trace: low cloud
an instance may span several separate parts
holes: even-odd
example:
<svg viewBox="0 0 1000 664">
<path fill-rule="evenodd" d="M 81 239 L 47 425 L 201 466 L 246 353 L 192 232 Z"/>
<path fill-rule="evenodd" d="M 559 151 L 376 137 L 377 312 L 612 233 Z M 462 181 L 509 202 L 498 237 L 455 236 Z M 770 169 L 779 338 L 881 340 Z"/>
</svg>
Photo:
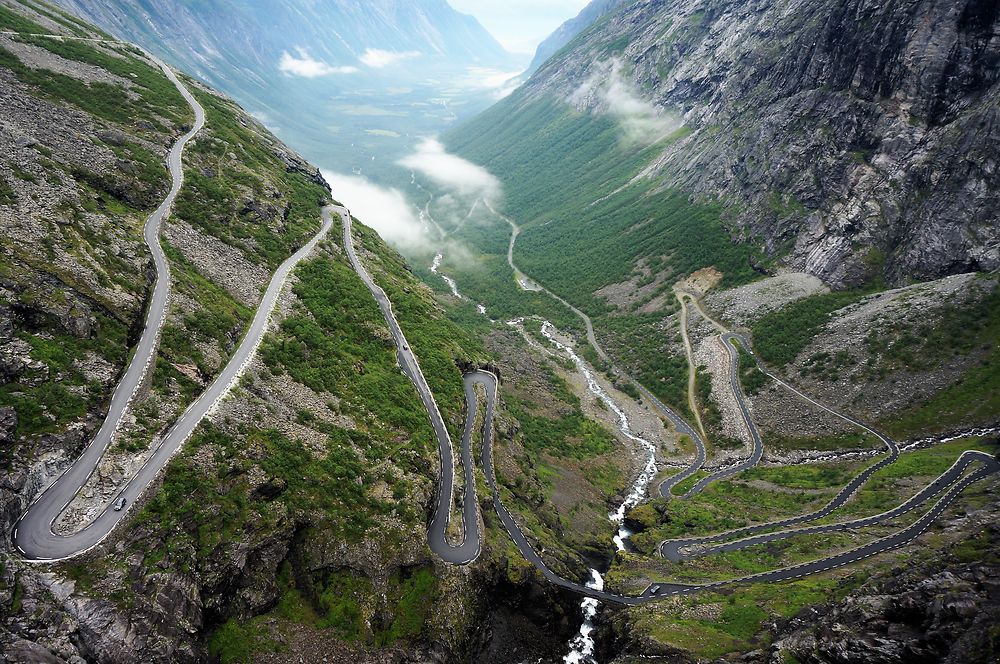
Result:
<svg viewBox="0 0 1000 664">
<path fill-rule="evenodd" d="M 465 76 L 456 81 L 458 85 L 467 88 L 490 91 L 492 97 L 499 100 L 511 94 L 523 81 L 521 77 L 523 71 L 504 71 L 499 69 L 484 67 L 467 67 Z"/>
<path fill-rule="evenodd" d="M 358 72 L 358 68 L 351 66 L 332 66 L 327 63 L 313 59 L 304 48 L 296 48 L 297 57 L 287 52 L 283 52 L 279 64 L 279 69 L 286 74 L 308 78 L 315 78 L 335 74 L 350 74 Z"/>
<path fill-rule="evenodd" d="M 352 213 L 369 226 L 373 228 L 387 241 L 397 246 L 411 248 L 425 247 L 427 243 L 427 232 L 410 203 L 402 192 L 397 189 L 380 187 L 361 177 L 346 175 L 324 170 L 322 175 L 330 183 L 334 197 L 349 207 Z"/>
<path fill-rule="evenodd" d="M 422 54 L 418 51 L 409 51 L 399 52 L 368 48 L 359 58 L 362 63 L 367 66 L 373 68 L 384 68 L 398 63 L 404 60 L 415 58 Z"/>
<path fill-rule="evenodd" d="M 598 64 L 596 70 L 570 97 L 568 101 L 578 107 L 592 107 L 604 111 L 617 118 L 625 134 L 625 139 L 631 142 L 653 143 L 665 137 L 682 126 L 682 121 L 640 97 L 621 73 L 621 62 L 617 60 Z"/>
<path fill-rule="evenodd" d="M 457 156 L 448 153 L 440 142 L 432 138 L 421 141 L 414 153 L 403 158 L 397 164 L 420 173 L 451 192 L 466 197 L 496 200 L 501 194 L 501 185 L 499 180 L 484 168 Z"/>
<path fill-rule="evenodd" d="M 266 112 L 262 111 L 249 111 L 250 115 L 261 123 L 266 125 L 271 122 L 271 118 Z"/>
<path fill-rule="evenodd" d="M 435 185 L 432 206 L 425 207 L 428 190 L 421 190 L 416 202 L 399 189 L 379 186 L 363 177 L 324 170 L 323 175 L 330 184 L 334 198 L 344 202 L 363 222 L 372 227 L 387 241 L 402 249 L 447 251 L 451 262 L 466 262 L 470 255 L 461 245 L 447 239 L 439 223 L 449 229 L 476 222 L 477 214 L 486 214 L 482 200 L 497 202 L 502 192 L 500 181 L 482 167 L 447 152 L 438 140 L 424 139 L 412 154 L 399 161 L 400 165 L 424 176 Z M 413 184 L 419 188 L 418 181 L 414 179 Z"/>
</svg>

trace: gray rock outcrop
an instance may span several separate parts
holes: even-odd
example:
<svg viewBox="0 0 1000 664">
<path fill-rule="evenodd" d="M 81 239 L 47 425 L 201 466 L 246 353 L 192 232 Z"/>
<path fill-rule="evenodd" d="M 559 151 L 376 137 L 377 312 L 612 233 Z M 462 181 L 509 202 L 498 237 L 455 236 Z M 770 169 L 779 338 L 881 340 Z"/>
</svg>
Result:
<svg viewBox="0 0 1000 664">
<path fill-rule="evenodd" d="M 575 105 L 605 113 L 611 103 L 605 94 L 580 94 L 581 88 L 614 76 L 661 114 L 681 121 L 693 133 L 667 146 L 645 174 L 667 186 L 725 202 L 733 236 L 763 246 L 764 253 L 786 265 L 816 275 L 832 286 L 852 285 L 882 275 L 893 283 L 1000 267 L 1000 6 L 990 0 L 966 0 L 944 3 L 927 0 L 841 0 L 834 3 L 811 0 L 748 2 L 733 0 L 641 0 L 617 8 L 590 33 L 548 61 L 527 85 L 528 97 L 572 99 Z"/>
</svg>

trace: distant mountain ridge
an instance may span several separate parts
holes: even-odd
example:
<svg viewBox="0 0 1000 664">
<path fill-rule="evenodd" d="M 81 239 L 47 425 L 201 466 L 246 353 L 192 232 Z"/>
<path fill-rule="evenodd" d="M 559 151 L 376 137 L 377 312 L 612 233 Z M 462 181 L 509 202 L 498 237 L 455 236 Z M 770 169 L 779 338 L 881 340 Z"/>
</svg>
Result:
<svg viewBox="0 0 1000 664">
<path fill-rule="evenodd" d="M 627 0 L 592 0 L 577 16 L 563 23 L 537 47 L 535 55 L 529 67 L 528 72 L 537 71 L 545 61 L 557 52 L 604 15 L 623 4 Z"/>
<path fill-rule="evenodd" d="M 235 2 L 230 0 L 191 3 L 180 0 L 166 0 L 150 3 L 133 0 L 60 0 L 59 4 L 121 37 L 155 36 L 161 44 L 161 50 L 174 52 L 178 59 L 210 77 L 226 75 L 212 64 L 218 61 L 262 71 L 274 67 L 283 53 L 299 48 L 308 49 L 312 57 L 339 66 L 361 66 L 359 59 L 367 49 L 420 53 L 422 57 L 463 58 L 476 65 L 506 65 L 512 58 L 474 17 L 457 12 L 444 0 L 371 0 L 361 3 L 339 0 L 320 2 L 312 0 L 287 0 Z"/>
<path fill-rule="evenodd" d="M 194 3 L 183 0 L 57 0 L 65 8 L 114 35 L 136 43 L 233 97 L 286 141 L 318 163 L 331 166 L 336 158 L 340 171 L 363 168 L 366 174 L 385 169 L 409 149 L 410 137 L 441 132 L 461 114 L 470 116 L 493 102 L 481 78 L 497 72 L 513 72 L 523 67 L 523 60 L 508 53 L 474 17 L 455 11 L 446 0 L 265 0 L 212 0 Z"/>
</svg>

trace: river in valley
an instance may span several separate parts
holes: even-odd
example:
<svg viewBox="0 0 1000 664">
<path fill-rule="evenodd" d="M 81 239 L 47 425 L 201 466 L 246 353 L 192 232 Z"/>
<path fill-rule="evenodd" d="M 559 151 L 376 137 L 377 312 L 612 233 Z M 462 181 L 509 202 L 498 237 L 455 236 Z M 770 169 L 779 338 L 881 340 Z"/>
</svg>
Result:
<svg viewBox="0 0 1000 664">
<path fill-rule="evenodd" d="M 617 509 L 609 513 L 608 519 L 618 527 L 613 540 L 618 551 L 624 551 L 627 538 L 632 534 L 624 525 L 626 512 L 641 502 L 647 495 L 649 485 L 656 473 L 656 445 L 633 432 L 625 412 L 599 384 L 587 363 L 569 346 L 560 342 L 556 337 L 556 328 L 546 320 L 541 327 L 541 334 L 560 351 L 570 358 L 587 383 L 588 391 L 602 401 L 609 410 L 615 414 L 619 431 L 627 438 L 636 443 L 646 456 L 644 466 L 624 500 Z M 592 635 L 595 628 L 594 622 L 600 603 L 593 598 L 584 598 L 581 603 L 583 622 L 578 633 L 570 642 L 570 651 L 564 658 L 564 664 L 597 664 L 595 657 L 595 643 Z M 598 570 L 590 569 L 591 578 L 586 585 L 595 589 L 604 589 L 604 579 Z"/>
</svg>

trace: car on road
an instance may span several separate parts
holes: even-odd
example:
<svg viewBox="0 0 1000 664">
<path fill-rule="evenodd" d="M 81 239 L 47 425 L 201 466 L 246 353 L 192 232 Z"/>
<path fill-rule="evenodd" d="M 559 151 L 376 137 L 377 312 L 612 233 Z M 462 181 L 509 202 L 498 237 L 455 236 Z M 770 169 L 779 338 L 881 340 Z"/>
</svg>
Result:
<svg viewBox="0 0 1000 664">
<path fill-rule="evenodd" d="M 659 585 L 652 585 L 649 590 L 649 594 L 654 595 L 660 594 L 659 593 L 662 587 Z"/>
<path fill-rule="evenodd" d="M 126 499 L 124 496 L 120 496 L 113 504 L 113 509 L 116 511 L 121 511 L 126 504 Z"/>
</svg>

